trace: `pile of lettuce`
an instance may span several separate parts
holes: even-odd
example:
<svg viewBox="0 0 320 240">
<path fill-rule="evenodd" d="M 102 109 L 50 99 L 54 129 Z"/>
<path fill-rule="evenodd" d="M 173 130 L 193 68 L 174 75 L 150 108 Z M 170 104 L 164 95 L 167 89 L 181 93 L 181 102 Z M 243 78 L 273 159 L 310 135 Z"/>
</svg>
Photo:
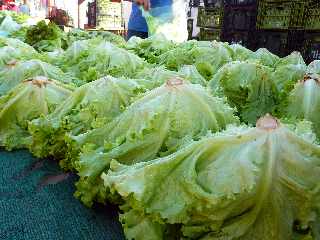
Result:
<svg viewBox="0 0 320 240">
<path fill-rule="evenodd" d="M 23 26 L 7 15 L 3 19 L 3 29 L 10 33 L 10 38 L 3 35 L 0 39 L 0 146 L 8 150 L 26 148 L 38 158 L 51 158 L 59 162 L 63 171 L 72 171 L 78 175 L 75 196 L 88 207 L 109 202 L 119 206 L 120 218 L 127 240 L 165 240 L 169 239 L 210 240 L 242 239 L 247 240 L 318 240 L 320 236 L 320 59 L 307 65 L 298 51 L 281 58 L 264 49 L 252 51 L 238 44 L 191 41 L 174 43 L 162 35 L 154 35 L 148 39 L 132 38 L 127 42 L 121 37 L 104 31 L 90 32 L 75 29 L 66 34 L 55 26 L 41 22 L 32 27 Z"/>
</svg>

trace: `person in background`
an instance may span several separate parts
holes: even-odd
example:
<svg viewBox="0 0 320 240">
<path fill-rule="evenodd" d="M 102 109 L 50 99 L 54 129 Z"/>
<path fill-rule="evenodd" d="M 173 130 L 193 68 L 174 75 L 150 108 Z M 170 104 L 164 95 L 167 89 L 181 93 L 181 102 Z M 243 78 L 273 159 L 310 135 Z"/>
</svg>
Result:
<svg viewBox="0 0 320 240">
<path fill-rule="evenodd" d="M 26 0 L 25 0 L 22 2 L 24 3 L 20 5 L 19 8 L 19 12 L 24 13 L 22 14 L 30 15 L 30 9 L 28 5 Z"/>
<path fill-rule="evenodd" d="M 148 36 L 148 27 L 145 19 L 142 15 L 142 10 L 141 12 L 140 6 L 141 6 L 147 11 L 151 8 L 163 7 L 165 6 L 172 5 L 172 0 L 133 0 L 132 9 L 132 11 L 129 19 L 127 39 L 129 39 L 133 36 L 136 36 L 142 38 L 147 38 Z"/>
</svg>

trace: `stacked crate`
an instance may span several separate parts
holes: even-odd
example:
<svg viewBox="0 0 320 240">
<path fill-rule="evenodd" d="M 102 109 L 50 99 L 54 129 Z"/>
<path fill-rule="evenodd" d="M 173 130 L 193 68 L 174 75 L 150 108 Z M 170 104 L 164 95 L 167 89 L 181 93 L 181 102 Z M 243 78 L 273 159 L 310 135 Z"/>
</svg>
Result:
<svg viewBox="0 0 320 240">
<path fill-rule="evenodd" d="M 303 53 L 305 58 L 308 63 L 314 60 L 320 60 L 320 1 L 316 0 L 315 0 L 310 3 L 305 15 L 305 33 L 303 45 Z"/>
<path fill-rule="evenodd" d="M 257 48 L 264 47 L 268 49 L 272 52 L 280 56 L 284 56 L 289 54 L 293 51 L 302 51 L 304 45 L 306 34 L 305 36 L 305 31 L 307 23 L 307 13 L 310 8 L 312 0 L 285 0 L 287 1 L 279 0 L 260 0 L 259 2 L 257 24 Z"/>
<path fill-rule="evenodd" d="M 204 6 L 199 7 L 198 10 L 197 26 L 200 27 L 199 40 L 208 41 L 216 40 L 220 42 L 221 38 L 223 25 L 223 18 L 224 14 L 222 0 L 205 0 L 204 2 Z"/>
<path fill-rule="evenodd" d="M 123 29 L 124 21 L 123 22 L 122 6 L 121 2 L 116 2 L 108 0 L 97 0 L 96 4 L 97 8 L 97 16 L 96 20 L 97 28 L 107 30 L 119 30 Z"/>
<path fill-rule="evenodd" d="M 231 43 L 238 43 L 243 45 L 249 48 L 254 48 L 256 43 L 255 42 L 256 27 L 257 15 L 257 0 L 224 0 L 224 12 L 223 29 L 222 40 Z"/>
<path fill-rule="evenodd" d="M 205 0 L 203 8 L 199 8 L 198 19 L 198 25 L 200 28 L 200 40 L 217 40 L 226 41 L 230 43 L 239 43 L 247 47 L 254 48 L 255 42 L 251 40 L 254 39 L 256 26 L 257 10 L 257 5 L 256 0 Z"/>
</svg>

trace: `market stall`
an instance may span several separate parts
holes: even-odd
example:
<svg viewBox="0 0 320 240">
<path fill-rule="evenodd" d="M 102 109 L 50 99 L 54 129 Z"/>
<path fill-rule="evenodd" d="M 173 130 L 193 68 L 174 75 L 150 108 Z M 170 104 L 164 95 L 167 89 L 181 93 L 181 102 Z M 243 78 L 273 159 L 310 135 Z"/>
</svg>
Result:
<svg viewBox="0 0 320 240">
<path fill-rule="evenodd" d="M 320 62 L 318 48 L 317 2 L 272 3 L 264 1 L 193 1 L 188 4 L 178 0 L 172 4 L 140 11 L 147 25 L 149 37 L 145 38 L 134 36 L 127 40 L 119 32 L 126 28 L 122 3 L 77 1 L 72 12 L 64 1 L 40 3 L 36 8 L 45 10 L 49 19 L 30 25 L 26 16 L 12 11 L 0 11 L 0 239 L 65 239 L 192 240 L 319 240 L 320 198 Z M 86 28 L 81 13 L 86 9 Z M 75 20 L 73 25 L 68 23 L 66 15 Z M 82 23 L 84 28 L 75 28 Z"/>
</svg>

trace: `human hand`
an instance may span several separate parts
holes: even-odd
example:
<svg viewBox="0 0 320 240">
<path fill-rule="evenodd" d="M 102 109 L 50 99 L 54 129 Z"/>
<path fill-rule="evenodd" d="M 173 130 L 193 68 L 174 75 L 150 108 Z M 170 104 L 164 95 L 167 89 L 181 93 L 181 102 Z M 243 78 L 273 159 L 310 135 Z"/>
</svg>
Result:
<svg viewBox="0 0 320 240">
<path fill-rule="evenodd" d="M 150 8 L 150 0 L 135 0 L 135 2 L 139 5 L 143 6 L 144 10 L 148 11 Z"/>
</svg>

